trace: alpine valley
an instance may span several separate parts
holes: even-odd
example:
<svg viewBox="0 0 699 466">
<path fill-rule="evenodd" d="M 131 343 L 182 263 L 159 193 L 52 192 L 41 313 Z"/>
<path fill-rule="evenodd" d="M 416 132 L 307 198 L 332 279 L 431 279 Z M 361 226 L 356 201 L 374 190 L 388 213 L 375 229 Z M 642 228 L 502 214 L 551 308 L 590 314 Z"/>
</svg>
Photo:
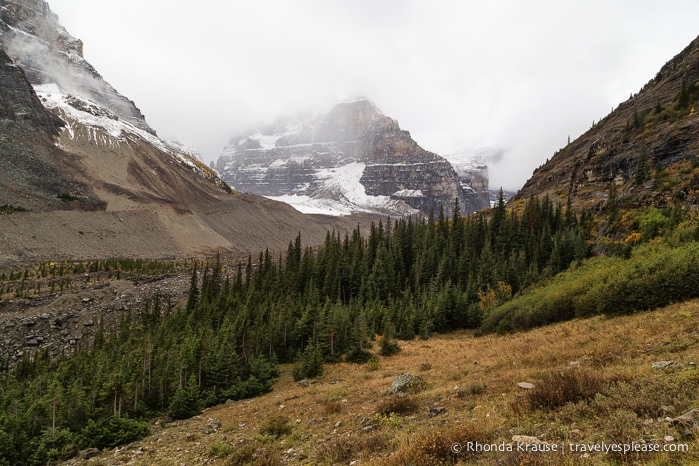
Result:
<svg viewBox="0 0 699 466">
<path fill-rule="evenodd" d="M 339 103 L 323 114 L 283 117 L 232 138 L 213 167 L 207 167 L 192 151 L 159 138 L 135 103 L 115 90 L 83 57 L 83 44 L 64 29 L 44 0 L 0 0 L 0 359 L 0 465 L 280 465 L 522 465 L 699 465 L 699 286 L 699 38 L 672 59 L 642 89 L 545 162 L 509 202 L 502 191 L 489 200 L 487 161 L 498 153 L 438 155 L 425 150 L 367 98 Z"/>
</svg>

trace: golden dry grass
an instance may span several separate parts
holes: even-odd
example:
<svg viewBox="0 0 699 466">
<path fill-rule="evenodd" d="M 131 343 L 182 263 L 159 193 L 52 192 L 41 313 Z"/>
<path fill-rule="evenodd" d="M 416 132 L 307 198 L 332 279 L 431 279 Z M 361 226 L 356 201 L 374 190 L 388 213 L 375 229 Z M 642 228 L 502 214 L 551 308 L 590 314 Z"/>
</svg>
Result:
<svg viewBox="0 0 699 466">
<path fill-rule="evenodd" d="M 474 338 L 470 333 L 463 332 L 400 343 L 402 351 L 393 357 L 380 357 L 378 370 L 370 370 L 366 365 L 344 364 L 327 365 L 325 375 L 304 388 L 295 384 L 286 365 L 271 394 L 203 412 L 201 417 L 153 428 L 153 436 L 90 461 L 94 464 L 168 465 L 173 464 L 347 464 L 409 465 L 452 464 L 570 464 L 699 464 L 699 444 L 696 439 L 680 440 L 680 433 L 663 419 L 699 407 L 699 372 L 690 362 L 699 360 L 699 300 L 633 316 L 577 320 L 517 334 Z M 469 452 L 451 453 L 452 443 L 477 442 L 500 445 L 513 444 L 513 435 L 532 435 L 549 444 L 645 443 L 661 445 L 686 443 L 691 451 L 683 453 L 634 454 L 577 453 Z M 540 383 L 572 369 L 591 376 L 601 383 L 600 394 L 552 408 L 533 408 L 529 401 L 532 392 L 517 387 L 518 382 Z M 393 415 L 384 409 L 388 402 L 388 389 L 394 376 L 407 372 L 422 376 L 428 383 L 426 391 L 410 396 L 410 411 Z M 277 437 L 262 433 L 272 418 L 279 422 L 279 416 L 288 418 L 292 433 Z M 221 419 L 222 427 L 216 434 L 203 434 L 204 424 L 209 417 Z M 683 367 L 660 370 L 650 368 L 653 361 L 670 360 L 683 363 Z M 444 407 L 444 412 L 430 418 L 429 408 Z M 664 437 L 671 436 L 678 440 L 667 443 Z"/>
</svg>

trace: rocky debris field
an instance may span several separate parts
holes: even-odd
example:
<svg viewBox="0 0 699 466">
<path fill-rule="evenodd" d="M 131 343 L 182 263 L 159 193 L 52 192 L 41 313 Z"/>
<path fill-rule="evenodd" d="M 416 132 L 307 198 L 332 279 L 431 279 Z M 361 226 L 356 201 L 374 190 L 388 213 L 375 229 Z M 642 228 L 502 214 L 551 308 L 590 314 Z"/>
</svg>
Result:
<svg viewBox="0 0 699 466">
<path fill-rule="evenodd" d="M 160 297 L 161 306 L 165 307 L 169 304 L 173 308 L 186 302 L 190 276 L 169 274 L 148 277 L 137 277 L 115 280 L 94 280 L 88 273 L 82 276 L 85 283 L 75 289 L 33 298 L 0 300 L 0 327 L 2 334 L 0 341 L 0 359 L 14 365 L 25 353 L 47 351 L 53 357 L 71 353 L 79 345 L 88 344 L 100 328 L 106 331 L 114 329 L 121 319 L 130 313 L 138 315 L 147 303 L 153 304 L 156 296 Z"/>
</svg>

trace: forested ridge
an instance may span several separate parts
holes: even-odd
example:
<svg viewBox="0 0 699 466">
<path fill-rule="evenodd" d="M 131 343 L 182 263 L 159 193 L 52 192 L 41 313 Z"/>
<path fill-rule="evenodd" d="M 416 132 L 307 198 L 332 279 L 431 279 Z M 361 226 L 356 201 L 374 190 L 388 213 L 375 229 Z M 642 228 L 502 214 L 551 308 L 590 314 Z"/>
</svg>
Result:
<svg viewBox="0 0 699 466">
<path fill-rule="evenodd" d="M 365 238 L 358 228 L 344 237 L 330 232 L 320 248 L 304 247 L 300 235 L 290 242 L 286 254 L 273 255 L 268 251 L 231 267 L 217 259 L 193 265 L 187 306 L 174 309 L 166 298 L 153 300 L 140 315 L 128 315 L 115 331 L 100 331 L 91 347 L 85 347 L 69 358 L 53 361 L 43 354 L 27 355 L 14 367 L 6 367 L 0 383 L 0 464 L 40 464 L 70 456 L 87 447 L 108 448 L 144 436 L 148 430 L 145 420 L 161 414 L 180 419 L 196 414 L 202 407 L 268 392 L 278 373 L 278 363 L 292 362 L 310 349 L 320 353 L 325 361 L 361 361 L 375 334 L 401 339 L 428 338 L 433 333 L 465 328 L 476 329 L 489 318 L 489 329 L 513 329 L 506 315 L 501 326 L 491 321 L 502 304 L 541 279 L 554 276 L 586 258 L 594 235 L 598 232 L 598 221 L 585 212 L 578 213 L 545 199 L 530 198 L 517 212 L 506 208 L 503 197 L 489 213 L 460 217 L 457 203 L 450 219 L 441 212 L 436 217 L 391 219 L 374 224 Z M 643 216 L 636 224 L 624 217 L 630 228 L 649 227 Z M 672 213 L 659 214 L 668 230 Z M 609 212 L 610 219 L 617 223 L 619 212 Z M 549 322 L 570 316 L 552 316 Z"/>
</svg>

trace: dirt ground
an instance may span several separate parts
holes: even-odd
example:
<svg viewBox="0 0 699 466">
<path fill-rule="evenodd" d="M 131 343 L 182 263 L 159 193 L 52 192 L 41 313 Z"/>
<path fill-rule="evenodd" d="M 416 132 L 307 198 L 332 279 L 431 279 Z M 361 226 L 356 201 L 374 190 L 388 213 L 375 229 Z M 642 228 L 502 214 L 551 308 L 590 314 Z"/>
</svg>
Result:
<svg viewBox="0 0 699 466">
<path fill-rule="evenodd" d="M 317 245 L 322 243 L 328 231 L 349 232 L 359 224 L 366 225 L 370 223 L 371 217 L 331 217 L 302 215 L 287 205 L 242 195 L 216 204 L 192 207 L 191 211 L 179 212 L 167 206 L 144 206 L 139 210 L 88 212 L 78 211 L 24 212 L 0 217 L 0 267 L 54 260 L 75 260 L 115 258 L 145 258 L 154 259 L 196 257 L 204 255 L 213 255 L 218 252 L 241 256 L 256 255 L 267 248 L 271 251 L 282 251 L 300 232 L 304 244 Z"/>
</svg>

